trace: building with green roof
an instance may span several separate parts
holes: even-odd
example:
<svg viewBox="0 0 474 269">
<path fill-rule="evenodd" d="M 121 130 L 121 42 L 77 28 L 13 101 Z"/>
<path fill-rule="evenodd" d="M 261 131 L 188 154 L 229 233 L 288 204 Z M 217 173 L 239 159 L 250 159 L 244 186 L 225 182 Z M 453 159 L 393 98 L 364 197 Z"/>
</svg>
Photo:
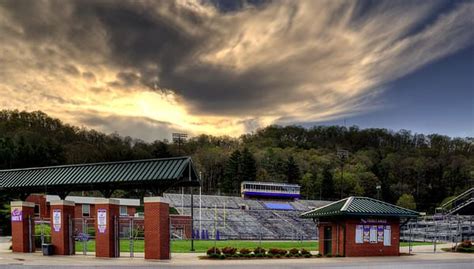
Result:
<svg viewBox="0 0 474 269">
<path fill-rule="evenodd" d="M 312 210 L 302 214 L 301 217 L 313 219 L 317 225 L 319 230 L 319 250 L 322 255 L 355 256 L 382 256 L 399 255 L 399 240 L 401 220 L 406 220 L 419 216 L 418 212 L 368 197 L 356 197 L 352 196 Z"/>
</svg>

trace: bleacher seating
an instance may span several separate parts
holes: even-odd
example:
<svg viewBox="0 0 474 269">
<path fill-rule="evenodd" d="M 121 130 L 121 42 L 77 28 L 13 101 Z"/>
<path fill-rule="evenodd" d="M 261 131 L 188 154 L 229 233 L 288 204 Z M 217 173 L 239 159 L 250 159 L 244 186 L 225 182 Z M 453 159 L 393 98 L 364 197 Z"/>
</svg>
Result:
<svg viewBox="0 0 474 269">
<path fill-rule="evenodd" d="M 294 240 L 299 239 L 303 240 L 316 239 L 318 235 L 316 227 L 312 220 L 298 218 L 300 214 L 313 208 L 322 206 L 329 203 L 329 201 L 320 201 L 300 200 L 288 202 L 276 201 L 262 201 L 246 199 L 239 197 L 222 196 L 212 195 L 202 195 L 200 200 L 199 195 L 194 195 L 194 205 L 195 227 L 199 229 L 209 231 L 210 238 L 214 238 L 218 229 L 220 239 L 287 240 Z M 186 215 L 190 215 L 190 210 L 191 200 L 189 195 L 165 193 L 163 196 L 169 200 L 170 205 L 176 208 L 180 214 Z M 277 204 L 277 207 L 267 206 Z M 198 208 L 201 203 L 201 209 Z"/>
</svg>

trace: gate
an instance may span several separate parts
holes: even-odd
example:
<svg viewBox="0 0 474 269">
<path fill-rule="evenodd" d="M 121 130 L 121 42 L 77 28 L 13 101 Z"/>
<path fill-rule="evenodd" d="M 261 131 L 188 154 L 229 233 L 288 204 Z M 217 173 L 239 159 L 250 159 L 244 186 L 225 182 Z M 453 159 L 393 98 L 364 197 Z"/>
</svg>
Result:
<svg viewBox="0 0 474 269">
<path fill-rule="evenodd" d="M 34 219 L 30 218 L 28 219 L 29 223 L 29 229 L 30 235 L 33 234 L 33 238 L 31 243 L 31 238 L 29 243 L 30 247 L 30 251 L 34 245 L 37 250 L 41 249 L 43 244 L 50 244 L 51 242 L 51 222 L 49 218 L 36 218 Z M 33 228 L 32 221 L 34 224 L 34 230 Z"/>
<path fill-rule="evenodd" d="M 95 219 L 88 217 L 81 218 L 77 218 L 73 220 L 74 232 L 73 231 L 75 246 L 76 254 L 80 253 L 84 255 L 89 255 L 87 254 L 95 255 Z"/>
<path fill-rule="evenodd" d="M 122 253 L 129 252 L 129 257 L 135 257 L 136 253 L 144 253 L 144 217 L 126 216 L 120 216 L 118 223 L 119 248 Z"/>
</svg>

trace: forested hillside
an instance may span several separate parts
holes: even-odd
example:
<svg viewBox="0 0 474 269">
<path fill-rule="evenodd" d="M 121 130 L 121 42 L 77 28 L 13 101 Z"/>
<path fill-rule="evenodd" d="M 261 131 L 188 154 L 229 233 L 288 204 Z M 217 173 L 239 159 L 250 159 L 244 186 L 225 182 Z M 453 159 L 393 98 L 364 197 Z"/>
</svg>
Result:
<svg viewBox="0 0 474 269">
<path fill-rule="evenodd" d="M 203 193 L 216 193 L 238 195 L 239 183 L 244 180 L 276 181 L 302 184 L 302 195 L 308 199 L 336 199 L 350 195 L 360 195 L 380 198 L 395 204 L 403 194 L 404 200 L 413 198 L 418 210 L 431 212 L 445 198 L 461 192 L 470 186 L 474 177 L 474 138 L 452 138 L 437 134 L 425 135 L 403 130 L 395 132 L 384 129 L 361 129 L 357 127 L 319 126 L 308 129 L 296 126 L 271 126 L 237 138 L 202 135 L 190 139 L 179 147 L 165 140 L 150 143 L 116 134 L 107 135 L 96 131 L 71 126 L 40 112 L 5 111 L 0 111 L 0 169 L 151 158 L 191 155 L 198 169 L 202 173 Z M 342 148 L 350 153 L 343 162 L 336 154 Z M 375 187 L 381 185 L 380 193 Z"/>
</svg>

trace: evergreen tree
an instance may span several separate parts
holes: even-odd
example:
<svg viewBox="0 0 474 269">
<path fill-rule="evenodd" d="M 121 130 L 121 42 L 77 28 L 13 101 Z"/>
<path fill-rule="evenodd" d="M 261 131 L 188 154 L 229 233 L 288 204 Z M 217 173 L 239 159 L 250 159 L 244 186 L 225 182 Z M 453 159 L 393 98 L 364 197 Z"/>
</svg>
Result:
<svg viewBox="0 0 474 269">
<path fill-rule="evenodd" d="M 257 166 L 256 161 L 252 154 L 248 149 L 249 148 L 244 148 L 241 155 L 241 172 L 242 176 L 241 180 L 244 181 L 255 181 L 257 172 Z"/>
<path fill-rule="evenodd" d="M 242 155 L 239 150 L 235 150 L 230 156 L 226 164 L 224 172 L 224 177 L 221 186 L 221 191 L 228 194 L 238 193 L 239 189 L 239 185 L 242 180 L 242 176 L 241 161 Z"/>
<path fill-rule="evenodd" d="M 334 185 L 333 176 L 329 169 L 330 168 L 325 168 L 323 172 L 322 187 L 321 185 L 322 198 L 325 199 L 330 199 L 335 197 L 335 195 L 334 190 L 335 192 Z"/>
<path fill-rule="evenodd" d="M 289 156 L 287 161 L 286 164 L 286 170 L 287 182 L 290 183 L 295 184 L 299 182 L 300 176 L 300 172 L 299 168 L 294 159 L 293 156 Z"/>
</svg>

